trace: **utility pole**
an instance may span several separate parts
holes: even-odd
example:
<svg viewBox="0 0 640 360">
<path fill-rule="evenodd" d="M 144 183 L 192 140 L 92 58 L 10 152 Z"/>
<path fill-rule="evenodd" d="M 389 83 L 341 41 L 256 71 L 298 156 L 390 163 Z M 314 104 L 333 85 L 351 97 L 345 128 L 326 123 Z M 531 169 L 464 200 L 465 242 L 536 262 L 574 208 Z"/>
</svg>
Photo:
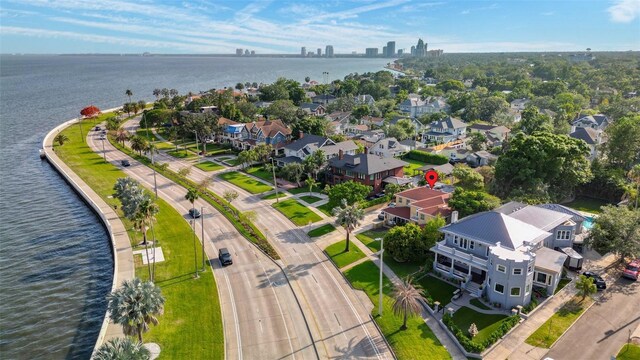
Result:
<svg viewBox="0 0 640 360">
<path fill-rule="evenodd" d="M 276 198 L 276 202 L 279 203 L 279 199 L 277 185 L 275 171 L 274 161 L 273 157 L 271 157 L 272 167 L 273 179 L 275 191 Z"/>
<path fill-rule="evenodd" d="M 202 242 L 202 267 L 201 271 L 204 272 L 205 270 L 205 245 L 204 226 L 204 207 L 201 207 L 201 228 L 202 234 L 201 238 Z"/>
<path fill-rule="evenodd" d="M 383 312 L 383 268 L 384 264 L 383 260 L 384 244 L 384 238 L 379 238 L 375 240 L 381 240 L 381 249 L 379 253 L 380 255 L 380 264 L 379 269 L 380 267 L 379 288 L 379 307 L 378 312 L 379 316 L 382 316 Z"/>
<path fill-rule="evenodd" d="M 196 225 L 195 216 L 195 207 L 193 207 L 193 211 L 194 210 L 192 215 L 194 218 L 190 221 L 192 226 L 193 240 L 194 246 L 194 250 L 195 270 L 195 279 L 199 278 L 199 275 L 197 265 L 197 249 L 196 240 L 195 223 Z"/>
</svg>

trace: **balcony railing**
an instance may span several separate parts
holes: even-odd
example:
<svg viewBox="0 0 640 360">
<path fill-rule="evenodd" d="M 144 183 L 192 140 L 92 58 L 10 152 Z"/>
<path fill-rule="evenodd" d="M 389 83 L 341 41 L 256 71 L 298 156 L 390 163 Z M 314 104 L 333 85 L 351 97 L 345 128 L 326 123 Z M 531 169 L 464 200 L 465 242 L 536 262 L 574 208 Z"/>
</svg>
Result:
<svg viewBox="0 0 640 360">
<path fill-rule="evenodd" d="M 478 267 L 487 268 L 487 260 L 478 257 L 468 253 L 462 250 L 458 250 L 454 248 L 448 246 L 444 244 L 444 241 L 438 242 L 434 248 L 440 253 L 450 255 L 455 258 L 461 261 L 474 265 Z"/>
</svg>

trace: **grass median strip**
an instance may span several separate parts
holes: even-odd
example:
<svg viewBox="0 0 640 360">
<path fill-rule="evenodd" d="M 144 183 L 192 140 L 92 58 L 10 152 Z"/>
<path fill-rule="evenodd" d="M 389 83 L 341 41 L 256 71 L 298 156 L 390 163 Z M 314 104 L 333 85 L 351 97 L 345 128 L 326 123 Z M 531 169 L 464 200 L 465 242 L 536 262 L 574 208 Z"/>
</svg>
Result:
<svg viewBox="0 0 640 360">
<path fill-rule="evenodd" d="M 359 260 L 365 257 L 365 255 L 354 243 L 350 244 L 349 252 L 345 252 L 346 240 L 342 240 L 329 246 L 325 248 L 325 251 L 335 264 L 340 268 L 342 268 Z"/>
<path fill-rule="evenodd" d="M 226 168 L 224 166 L 217 164 L 211 161 L 202 161 L 194 166 L 204 171 L 215 171 Z"/>
<path fill-rule="evenodd" d="M 160 286 L 166 299 L 165 312 L 159 319 L 159 325 L 151 328 L 145 335 L 145 342 L 158 342 L 162 349 L 163 358 L 181 358 L 187 355 L 191 358 L 210 359 L 224 359 L 223 331 L 220 307 L 215 280 L 209 270 L 198 279 L 193 279 L 194 265 L 194 249 L 191 229 L 183 217 L 161 198 L 157 202 L 160 209 L 154 228 L 157 239 L 167 261 L 156 264 L 156 284 Z M 102 157 L 92 151 L 81 137 L 78 125 L 74 125 L 62 131 L 70 140 L 62 146 L 55 146 L 56 152 L 61 159 L 109 204 L 120 206 L 118 201 L 109 197 L 113 194 L 113 186 L 118 178 L 125 177 L 125 173 L 109 163 L 105 163 Z M 136 267 L 136 276 L 144 279 L 148 278 L 147 266 Z M 128 230 L 133 243 L 141 241 L 141 236 Z M 123 219 L 127 229 L 132 229 L 131 223 Z"/>
<path fill-rule="evenodd" d="M 296 225 L 298 226 L 302 226 L 322 220 L 322 218 L 318 215 L 304 206 L 294 199 L 289 199 L 272 204 L 272 206 L 284 215 Z"/>
<path fill-rule="evenodd" d="M 307 235 L 310 237 L 319 237 L 329 233 L 335 230 L 336 230 L 335 226 L 331 224 L 326 224 L 319 227 L 308 232 Z"/>
<path fill-rule="evenodd" d="M 526 339 L 526 343 L 537 347 L 550 348 L 553 344 L 578 318 L 593 301 L 592 299 L 588 297 L 581 301 L 580 297 L 576 296 L 563 305 L 557 312 L 542 325 L 530 336 Z"/>
<path fill-rule="evenodd" d="M 167 151 L 167 154 L 173 157 L 180 159 L 185 159 L 189 160 L 198 158 L 196 154 L 185 150 L 181 149 L 179 150 L 175 150 Z"/>
<path fill-rule="evenodd" d="M 439 341 L 420 316 L 408 318 L 406 330 L 400 330 L 403 320 L 402 316 L 394 316 L 392 308 L 393 300 L 392 295 L 393 287 L 386 275 L 383 280 L 383 316 L 377 316 L 377 306 L 371 311 L 383 334 L 399 359 L 412 359 L 439 360 L 451 358 L 447 350 Z M 379 269 L 372 261 L 368 260 L 343 272 L 354 288 L 363 290 L 374 304 L 378 304 L 379 288 Z"/>
<path fill-rule="evenodd" d="M 617 355 L 615 359 L 622 360 L 635 360 L 640 359 L 640 345 L 631 343 L 633 344 L 624 345 Z"/>
<path fill-rule="evenodd" d="M 274 189 L 270 186 L 265 184 L 257 180 L 251 178 L 241 173 L 236 171 L 232 171 L 218 175 L 218 177 L 235 185 L 253 194 L 257 194 L 272 190 Z"/>
</svg>

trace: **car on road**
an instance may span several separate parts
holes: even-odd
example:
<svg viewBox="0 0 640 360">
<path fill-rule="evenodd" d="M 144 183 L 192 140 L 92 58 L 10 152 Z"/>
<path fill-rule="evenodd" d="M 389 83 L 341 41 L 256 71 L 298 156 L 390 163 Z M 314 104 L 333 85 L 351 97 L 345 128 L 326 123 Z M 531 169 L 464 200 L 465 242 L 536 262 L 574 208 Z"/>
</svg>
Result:
<svg viewBox="0 0 640 360">
<path fill-rule="evenodd" d="M 201 215 L 200 211 L 198 209 L 192 208 L 190 209 L 189 210 L 189 215 L 193 218 L 199 218 Z"/>
<path fill-rule="evenodd" d="M 106 137 L 104 135 L 100 135 L 99 140 L 106 140 Z"/>
<path fill-rule="evenodd" d="M 396 203 L 394 202 L 390 202 L 388 205 L 388 207 L 395 207 L 396 205 Z"/>
<path fill-rule="evenodd" d="M 384 220 L 385 218 L 385 214 L 384 212 L 380 212 L 377 217 L 380 220 Z"/>
<path fill-rule="evenodd" d="M 128 167 L 130 166 L 130 162 L 129 161 L 125 159 L 126 160 L 122 160 L 121 163 L 121 165 L 124 167 Z"/>
<path fill-rule="evenodd" d="M 102 129 L 98 126 L 97 126 L 93 129 L 96 131 L 100 131 Z"/>
<path fill-rule="evenodd" d="M 634 280 L 638 280 L 638 279 L 640 275 L 640 259 L 636 259 L 627 264 L 623 272 L 623 277 L 628 278 Z"/>
<path fill-rule="evenodd" d="M 592 272 L 588 271 L 587 271 L 582 274 L 586 277 L 592 279 L 598 290 L 605 290 L 606 288 L 606 283 L 602 277 Z"/>
<path fill-rule="evenodd" d="M 220 248 L 219 251 L 219 259 L 222 265 L 224 266 L 233 264 L 233 263 L 230 252 L 229 252 L 227 248 Z"/>
</svg>

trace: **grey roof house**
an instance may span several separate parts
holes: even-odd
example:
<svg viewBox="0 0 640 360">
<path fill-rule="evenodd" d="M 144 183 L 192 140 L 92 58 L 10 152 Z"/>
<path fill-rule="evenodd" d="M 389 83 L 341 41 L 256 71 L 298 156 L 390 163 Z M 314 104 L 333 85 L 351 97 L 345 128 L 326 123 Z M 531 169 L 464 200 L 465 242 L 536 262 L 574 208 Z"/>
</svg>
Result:
<svg viewBox="0 0 640 360">
<path fill-rule="evenodd" d="M 588 159 L 592 161 L 598 157 L 598 150 L 599 146 L 605 142 L 604 140 L 603 131 L 596 128 L 586 127 L 578 127 L 573 130 L 569 135 L 570 137 L 584 141 L 587 145 L 590 151 Z"/>
<path fill-rule="evenodd" d="M 282 166 L 292 162 L 301 162 L 307 157 L 317 150 L 322 150 L 325 154 L 327 160 L 337 156 L 340 150 L 345 154 L 355 155 L 358 148 L 357 144 L 350 140 L 337 143 L 328 138 L 316 135 L 300 133 L 299 137 L 300 138 L 284 146 L 284 157 L 280 157 L 275 159 L 278 166 Z"/>
<path fill-rule="evenodd" d="M 610 120 L 607 116 L 602 114 L 591 115 L 580 114 L 576 118 L 572 123 L 572 132 L 576 128 L 590 128 L 598 130 L 603 130 L 610 124 Z"/>
<path fill-rule="evenodd" d="M 440 143 L 446 143 L 466 137 L 467 124 L 459 119 L 448 116 L 447 118 L 437 121 L 432 122 L 429 126 L 429 131 L 422 133 L 422 142 L 427 143 L 435 142 Z"/>
</svg>

